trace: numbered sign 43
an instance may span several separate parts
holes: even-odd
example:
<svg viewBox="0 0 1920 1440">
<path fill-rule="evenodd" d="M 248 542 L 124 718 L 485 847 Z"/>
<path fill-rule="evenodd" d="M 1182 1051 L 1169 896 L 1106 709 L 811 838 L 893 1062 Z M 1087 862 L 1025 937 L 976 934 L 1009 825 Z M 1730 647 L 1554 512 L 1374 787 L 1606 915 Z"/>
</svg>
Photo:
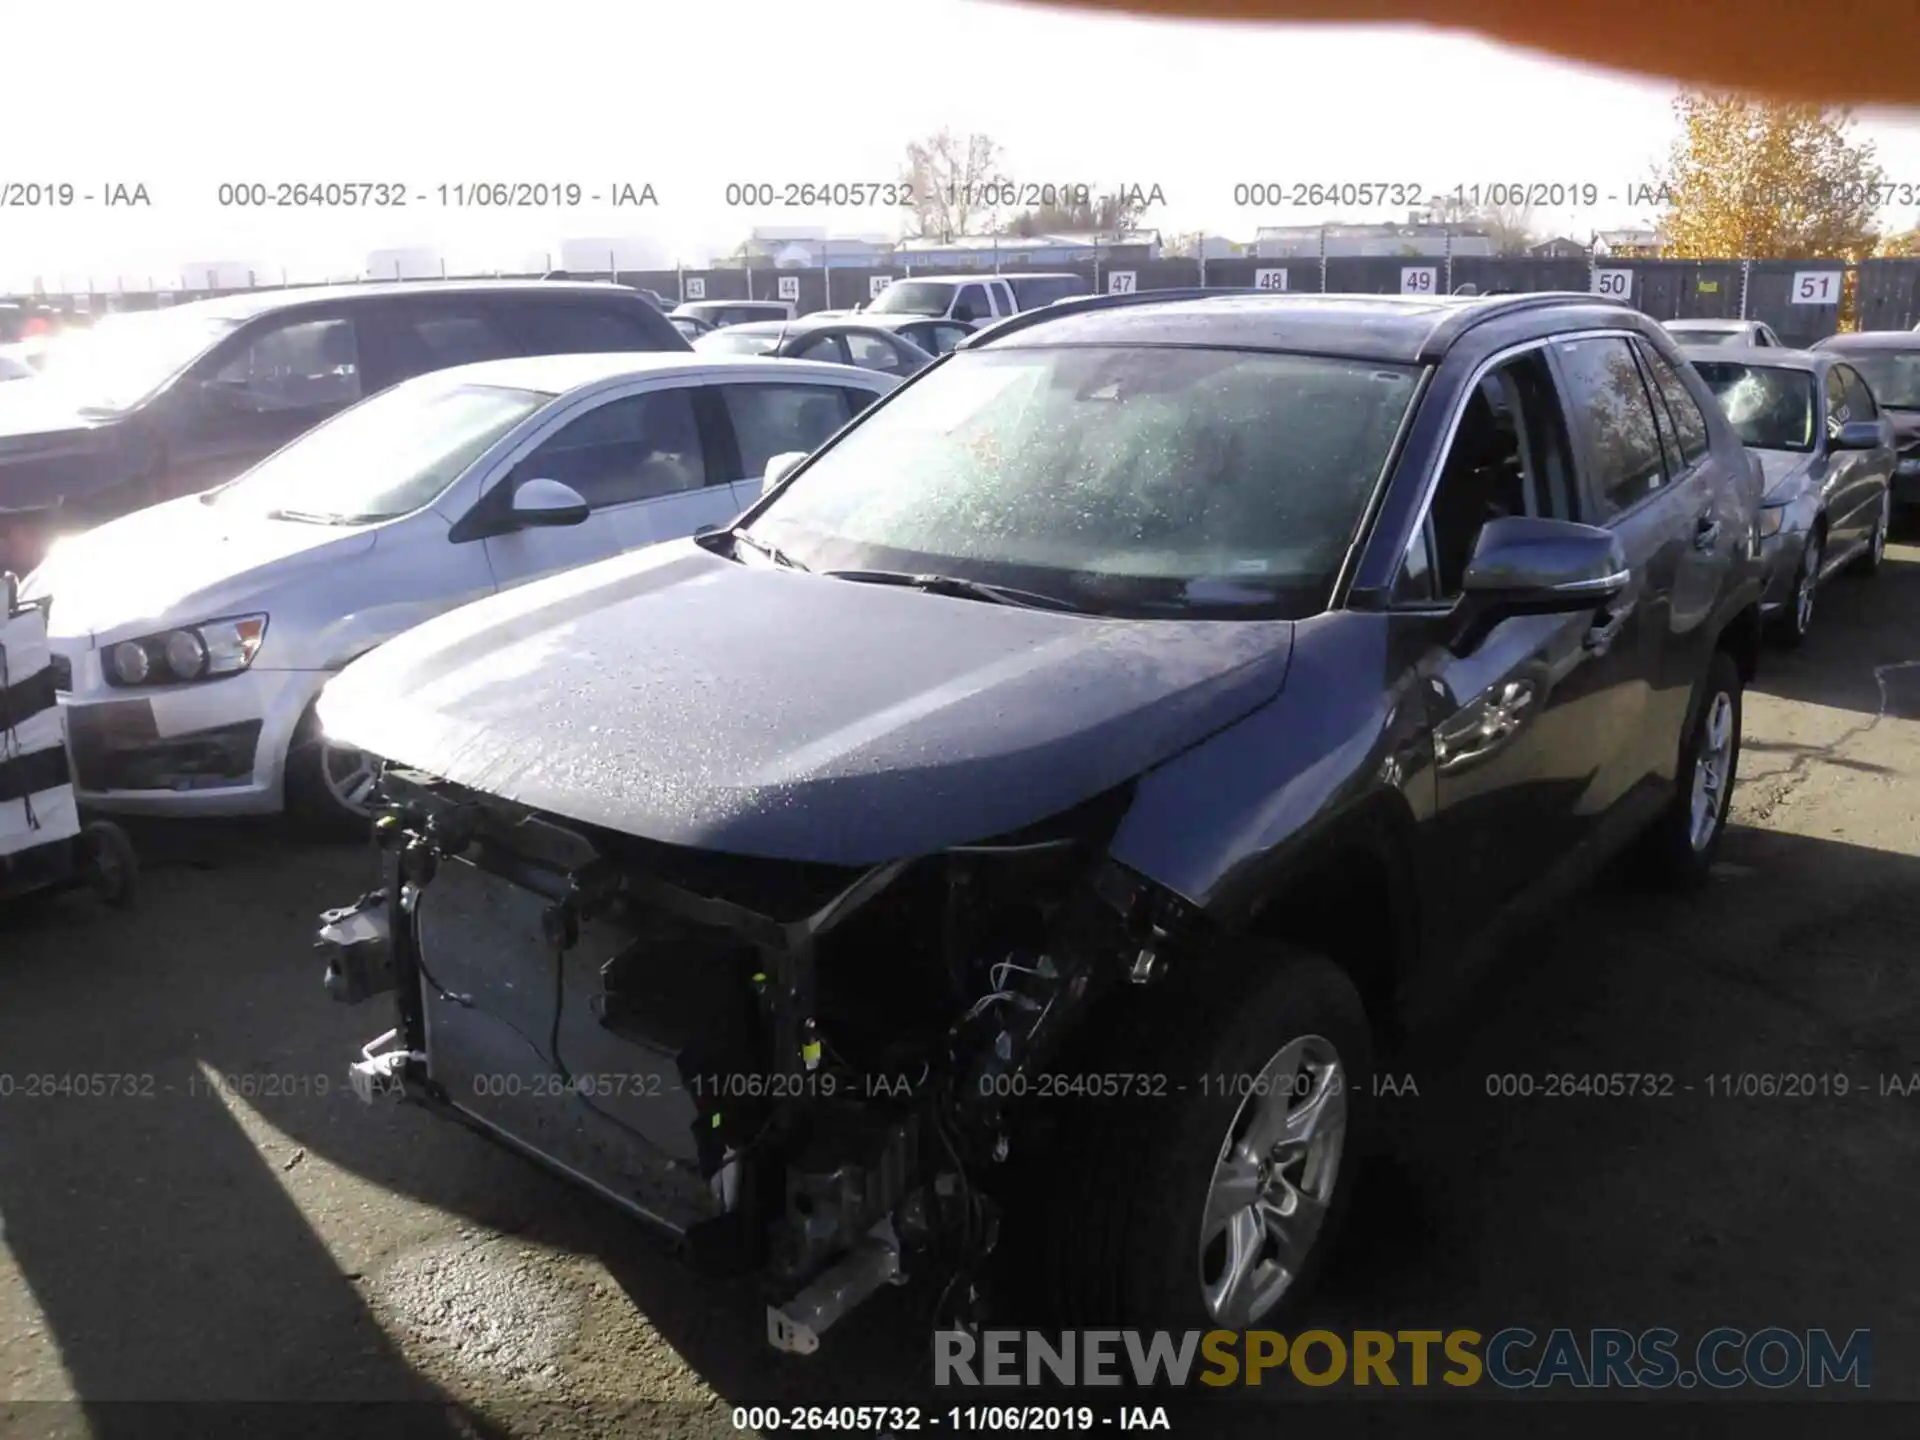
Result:
<svg viewBox="0 0 1920 1440">
<path fill-rule="evenodd" d="M 1842 295 L 1842 273 L 1837 271 L 1820 272 L 1800 272 L 1793 275 L 1790 299 L 1793 304 L 1839 305 Z"/>
<path fill-rule="evenodd" d="M 1255 270 L 1254 283 L 1256 290 L 1283 292 L 1288 289 L 1288 271 L 1283 268 L 1264 268 Z"/>
<path fill-rule="evenodd" d="M 685 297 L 689 300 L 703 300 L 705 296 L 705 283 L 703 277 L 690 277 L 685 280 Z"/>
<path fill-rule="evenodd" d="M 1624 300 L 1632 297 L 1633 272 L 1629 269 L 1597 269 L 1593 271 L 1591 291 L 1595 294 Z"/>
<path fill-rule="evenodd" d="M 1112 271 L 1108 277 L 1108 294 L 1130 294 L 1135 292 L 1136 288 L 1137 273 L 1129 271 Z"/>
<path fill-rule="evenodd" d="M 777 296 L 778 300 L 798 302 L 800 296 L 800 284 L 798 276 L 779 276 L 777 280 Z"/>
<path fill-rule="evenodd" d="M 1438 291 L 1438 268 L 1431 266 L 1411 266 L 1401 268 L 1400 292 L 1404 294 L 1433 295 Z"/>
<path fill-rule="evenodd" d="M 877 298 L 892 282 L 891 276 L 877 275 L 869 278 L 869 299 Z"/>
</svg>

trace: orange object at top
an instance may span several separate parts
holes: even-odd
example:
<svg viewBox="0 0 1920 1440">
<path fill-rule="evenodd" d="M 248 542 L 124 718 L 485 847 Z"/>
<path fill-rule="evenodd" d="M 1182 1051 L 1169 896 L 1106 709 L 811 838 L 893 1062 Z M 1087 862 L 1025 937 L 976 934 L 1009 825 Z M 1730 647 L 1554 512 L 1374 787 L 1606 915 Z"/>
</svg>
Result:
<svg viewBox="0 0 1920 1440">
<path fill-rule="evenodd" d="M 1421 24 L 1461 31 L 1573 60 L 1703 87 L 1743 89 L 1789 99 L 1856 104 L 1920 104 L 1920 4 L 1913 0 L 1677 0 L 1047 0 L 1057 6 L 1204 19 L 1246 21 Z"/>
</svg>

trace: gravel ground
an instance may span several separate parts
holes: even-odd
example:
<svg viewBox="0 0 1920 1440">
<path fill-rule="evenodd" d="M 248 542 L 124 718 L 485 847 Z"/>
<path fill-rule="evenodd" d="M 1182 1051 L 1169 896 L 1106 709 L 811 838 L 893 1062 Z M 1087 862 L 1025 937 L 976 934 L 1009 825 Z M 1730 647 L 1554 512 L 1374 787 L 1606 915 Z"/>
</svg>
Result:
<svg viewBox="0 0 1920 1440">
<path fill-rule="evenodd" d="M 466 1435 L 731 1434 L 735 1404 L 883 1404 L 911 1397 L 928 1364 L 909 1292 L 893 1293 L 849 1319 L 812 1363 L 773 1355 L 753 1290 L 695 1282 L 635 1225 L 517 1158 L 412 1107 L 361 1108 L 344 1090 L 345 1061 L 387 1023 L 385 1009 L 330 1004 L 310 942 L 316 913 L 367 888 L 361 851 L 299 843 L 273 824 L 142 827 L 145 885 L 136 909 L 110 912 L 77 895 L 0 912 L 0 1072 L 15 1082 L 0 1111 L 0 1434 L 152 1433 L 153 1412 L 114 1402 L 222 1401 L 256 1433 L 285 1433 L 302 1408 L 246 1412 L 247 1402 L 435 1400 L 407 1429 Z M 1331 1328 L 1670 1327 L 1691 1336 L 1720 1324 L 1874 1330 L 1874 1398 L 1920 1398 L 1920 1301 L 1891 1278 L 1920 1267 L 1909 1204 L 1920 1176 L 1920 1098 L 1881 1094 L 1883 1078 L 1920 1076 L 1912 943 L 1920 892 L 1920 548 L 1895 546 L 1878 580 L 1837 580 L 1803 652 L 1772 652 L 1747 708 L 1742 781 L 1715 885 L 1688 899 L 1653 897 L 1607 880 L 1498 972 L 1460 1022 L 1428 1036 L 1399 1069 L 1417 1091 L 1382 1100 L 1391 1142 L 1371 1170 L 1313 1318 Z M 1491 1098 L 1489 1074 L 1670 1072 L 1676 1092 L 1666 1099 Z M 1722 1098 L 1708 1077 L 1749 1072 L 1846 1075 L 1847 1098 Z M 26 1097 L 29 1075 L 129 1076 L 115 1097 Z M 313 1433 L 367 1435 L 382 1412 L 370 1411 Z"/>
</svg>

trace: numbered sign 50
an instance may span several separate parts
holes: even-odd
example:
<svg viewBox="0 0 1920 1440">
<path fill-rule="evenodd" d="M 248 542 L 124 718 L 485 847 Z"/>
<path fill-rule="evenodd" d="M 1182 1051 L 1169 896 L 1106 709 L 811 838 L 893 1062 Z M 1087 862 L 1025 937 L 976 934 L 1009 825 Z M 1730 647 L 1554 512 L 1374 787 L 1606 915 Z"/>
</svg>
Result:
<svg viewBox="0 0 1920 1440">
<path fill-rule="evenodd" d="M 1402 294 L 1433 295 L 1438 291 L 1438 268 L 1430 266 L 1402 267 L 1400 289 Z"/>
<path fill-rule="evenodd" d="M 1598 295 L 1625 300 L 1630 299 L 1632 294 L 1633 272 L 1629 269 L 1596 269 L 1593 273 L 1591 291 Z"/>
<path fill-rule="evenodd" d="M 1790 297 L 1791 303 L 1818 305 L 1839 305 L 1842 295 L 1842 273 L 1835 271 L 1822 272 L 1800 272 L 1793 275 Z"/>
</svg>

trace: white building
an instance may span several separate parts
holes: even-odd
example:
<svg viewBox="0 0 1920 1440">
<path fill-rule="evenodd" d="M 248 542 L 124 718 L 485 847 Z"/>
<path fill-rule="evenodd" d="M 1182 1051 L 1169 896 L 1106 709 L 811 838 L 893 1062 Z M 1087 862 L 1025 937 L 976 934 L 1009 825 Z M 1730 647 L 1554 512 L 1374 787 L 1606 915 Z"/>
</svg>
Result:
<svg viewBox="0 0 1920 1440">
<path fill-rule="evenodd" d="M 367 255 L 365 273 L 369 280 L 400 280 L 437 279 L 451 272 L 440 250 L 432 247 L 376 249 Z"/>
<path fill-rule="evenodd" d="M 163 289 L 214 290 L 244 289 L 254 285 L 279 284 L 280 271 L 277 267 L 270 270 L 251 262 L 229 260 L 225 261 L 195 261 L 182 265 L 178 277 L 152 277 Z"/>
</svg>

